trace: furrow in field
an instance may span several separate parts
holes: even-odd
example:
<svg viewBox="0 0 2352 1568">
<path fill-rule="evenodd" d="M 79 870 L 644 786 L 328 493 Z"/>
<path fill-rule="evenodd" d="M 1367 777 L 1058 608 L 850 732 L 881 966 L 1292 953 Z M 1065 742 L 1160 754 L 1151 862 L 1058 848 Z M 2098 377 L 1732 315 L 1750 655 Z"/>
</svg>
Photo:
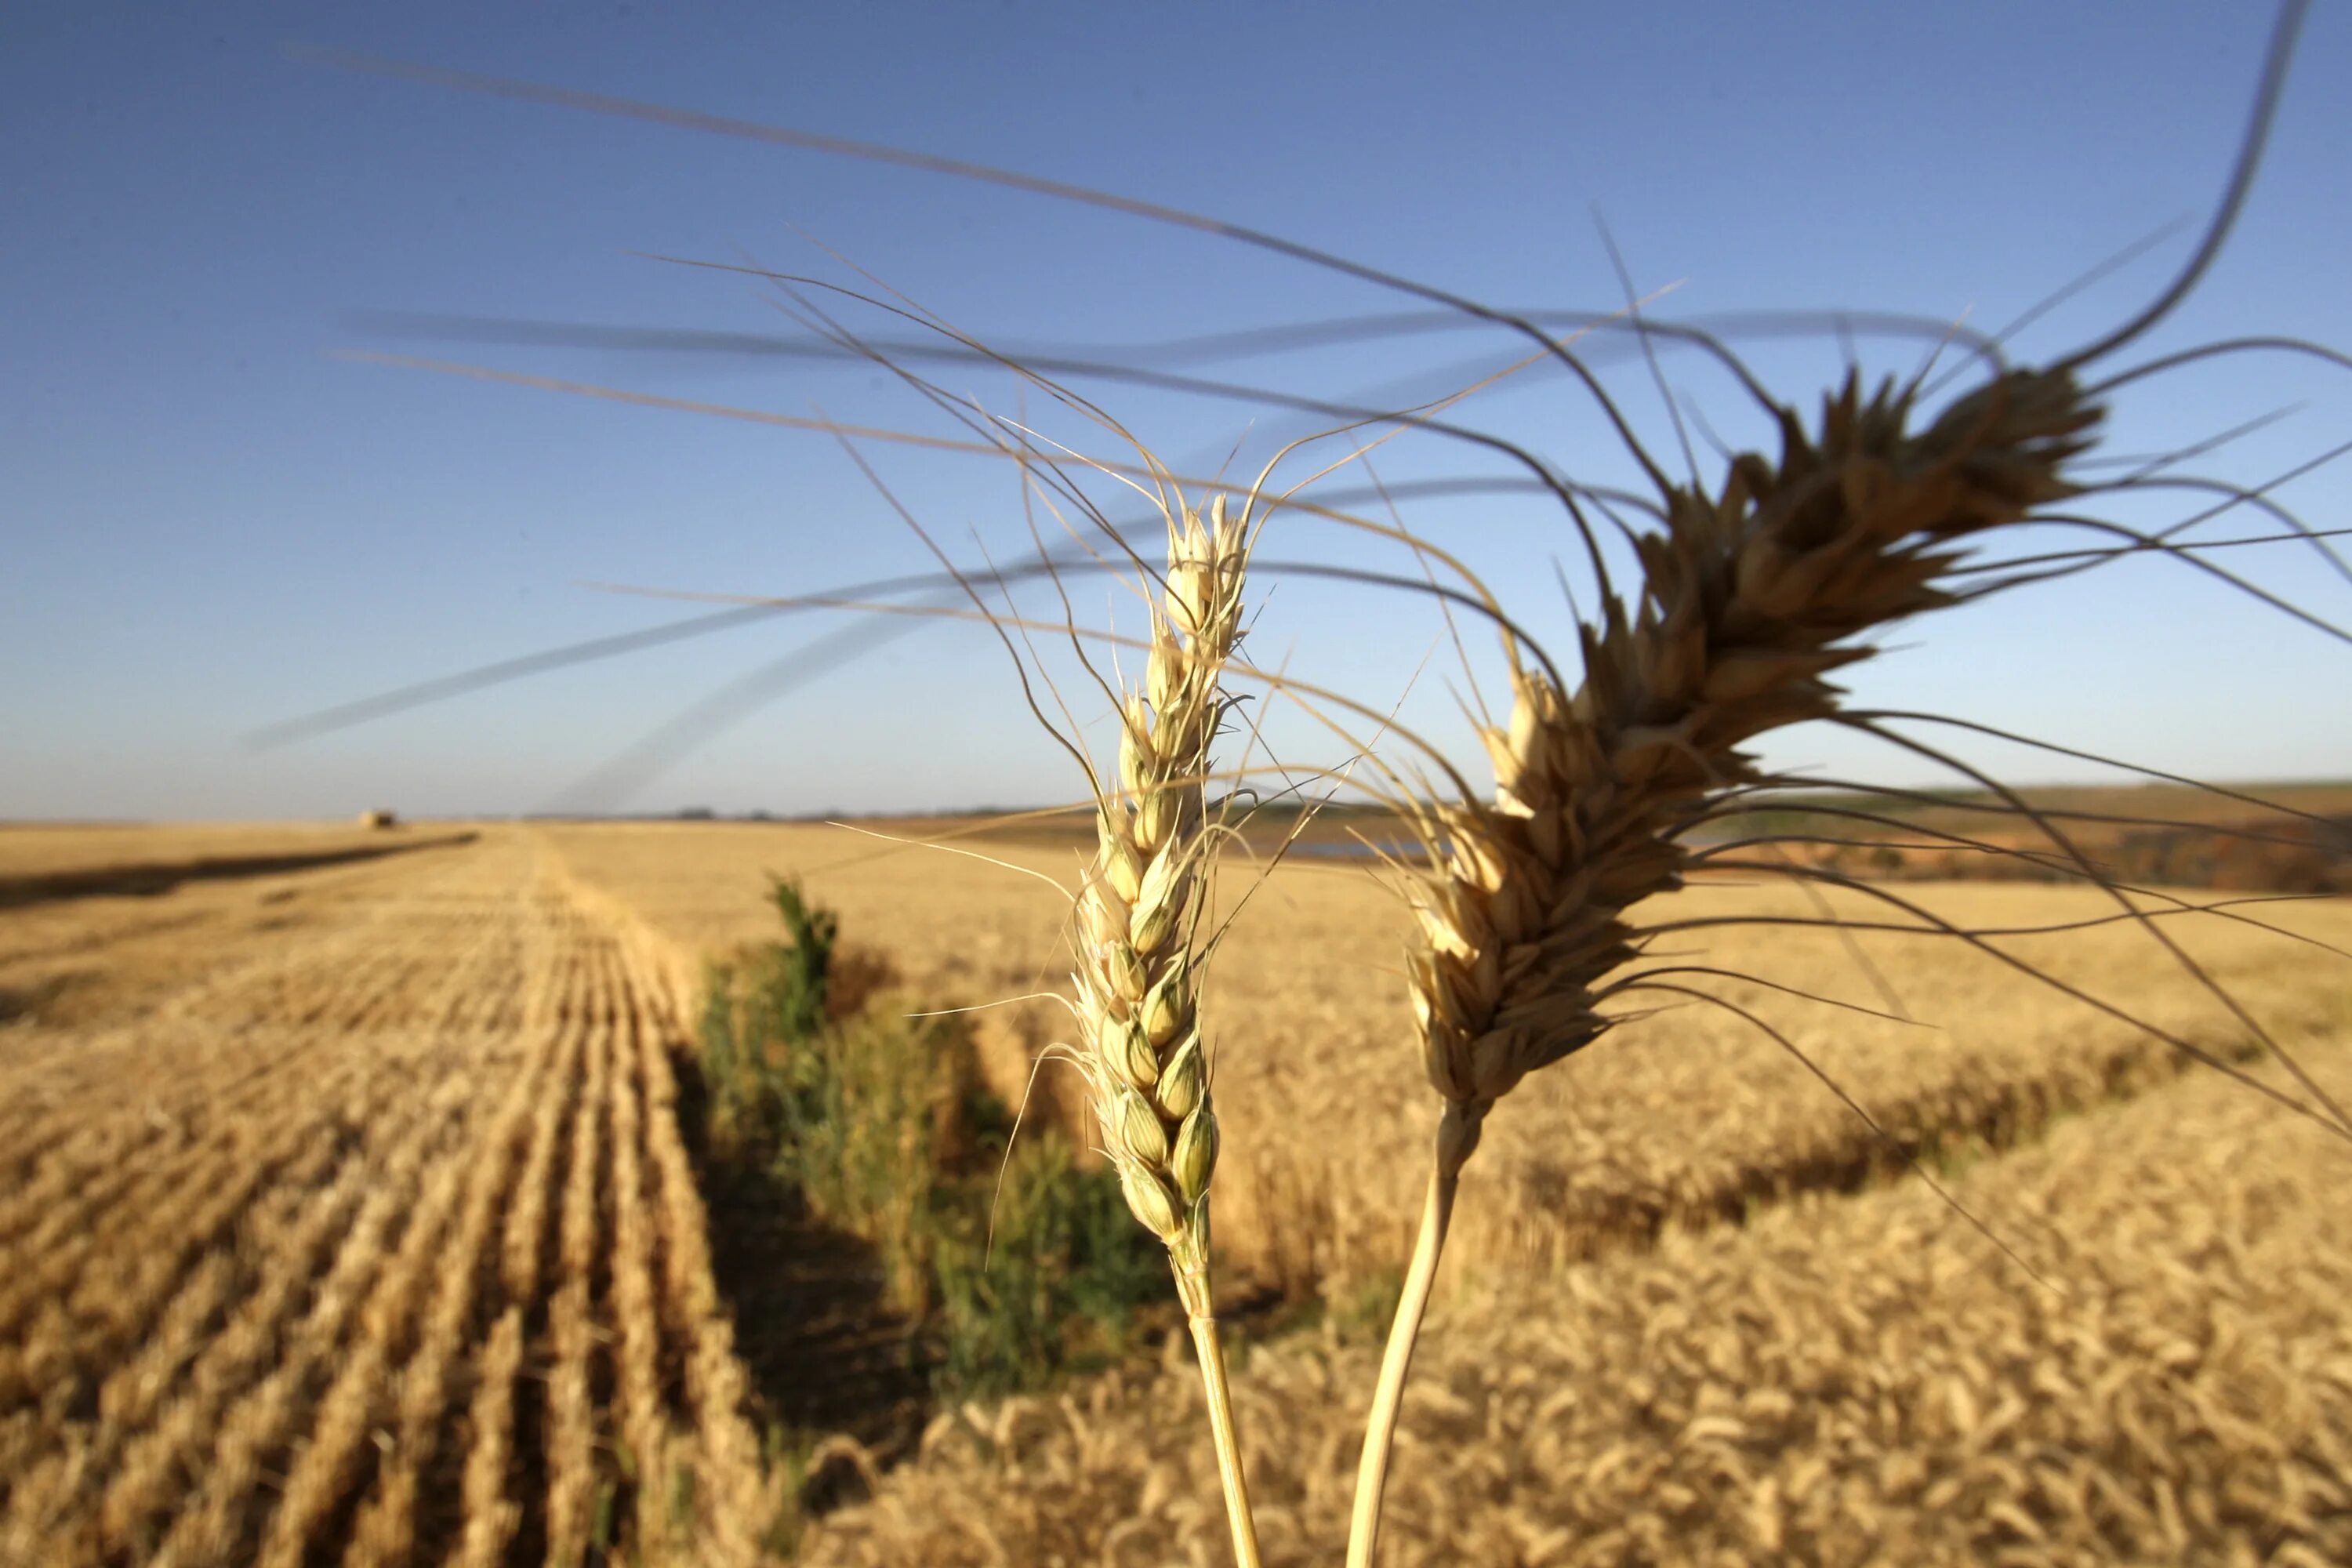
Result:
<svg viewBox="0 0 2352 1568">
<path fill-rule="evenodd" d="M 635 1539 L 639 1552 L 656 1562 L 667 1556 L 671 1487 L 670 1434 L 658 1367 L 664 1335 L 656 1283 L 657 1235 L 646 1194 L 640 1028 L 616 946 L 600 934 L 590 937 L 605 975 L 604 999 L 614 1050 L 605 1129 L 612 1151 L 614 1241 L 610 1268 L 614 1343 L 616 1426 L 633 1463 Z"/>
<path fill-rule="evenodd" d="M 28 1433 L 26 1449 L 6 1457 L 6 1474 L 17 1479 L 8 1491 L 0 1540 L 62 1537 L 70 1518 L 85 1510 L 108 1475 L 115 1470 L 127 1436 L 143 1426 L 173 1398 L 238 1307 L 259 1261 L 271 1258 L 288 1223 L 303 1209 L 304 1192 L 287 1185 L 275 1191 L 252 1213 L 236 1246 L 214 1249 L 192 1270 L 143 1342 L 101 1374 L 92 1420 L 66 1419 Z"/>
<path fill-rule="evenodd" d="M 545 1255 L 554 1244 L 549 1227 L 551 1189 L 564 1144 L 567 1126 L 579 1094 L 584 1038 L 581 1029 L 559 1026 L 557 1019 L 571 1005 L 565 986 L 575 988 L 587 984 L 576 949 L 566 949 L 561 967 L 551 967 L 549 979 L 535 996 L 526 1026 L 548 1031 L 562 1053 L 555 1081 L 537 1110 L 513 1204 L 506 1216 L 500 1248 L 501 1277 L 508 1300 L 527 1306 L 539 1299 Z"/>
<path fill-rule="evenodd" d="M 364 1191 L 394 1172 L 402 1154 L 413 1160 L 436 1129 L 431 1120 L 411 1118 L 412 1131 L 389 1169 L 359 1158 L 346 1161 L 332 1184 L 320 1188 L 281 1234 L 251 1249 L 261 1269 L 255 1287 L 193 1362 L 177 1398 L 153 1411 L 152 1426 L 125 1411 L 119 1421 L 102 1423 L 94 1445 L 103 1457 L 86 1528 L 123 1535 L 128 1522 L 160 1517 L 200 1467 L 223 1409 L 263 1375 L 288 1342 L 294 1313 L 360 1208 Z"/>
<path fill-rule="evenodd" d="M 523 1312 L 520 1306 L 510 1306 L 499 1319 L 480 1360 L 467 1421 L 471 1439 L 463 1468 L 458 1537 L 447 1560 L 452 1568 L 499 1568 L 520 1523 L 521 1506 L 509 1494 L 509 1474 L 515 1458 L 516 1386 L 523 1368 Z"/>
<path fill-rule="evenodd" d="M 317 930 L 275 934 L 249 956 L 212 953 L 198 978 L 119 1024 L 77 1038 L 73 1051 L 56 1055 L 44 1065 L 21 1065 L 15 1075 L 19 1095 L 33 1089 L 68 1089 L 70 1099 L 103 1098 L 116 1084 L 122 1064 L 137 1059 L 147 1070 L 140 1091 L 207 1068 L 206 1053 L 155 1055 L 144 1047 L 156 1028 L 185 1028 L 196 1038 L 221 1037 L 220 1025 L 247 1023 L 256 1015 L 257 999 L 289 974 L 332 975 L 351 982 L 373 965 L 403 961 L 402 943 L 386 938 L 402 923 L 416 923 L 398 889 L 392 889 L 380 900 L 357 908 Z M 300 1023 L 303 1017 L 280 1016 L 278 1021 Z M 11 1135 L 22 1131 L 13 1121 L 6 1125 Z"/>
<path fill-rule="evenodd" d="M 614 1550 L 645 1561 L 751 1564 L 771 1507 L 676 1101 L 669 1026 L 610 931 L 572 900 L 553 860 L 508 845 L 383 884 L 331 913 L 306 905 L 307 937 L 189 984 L 144 1019 L 100 1030 L 80 1059 L 0 1064 L 0 1090 L 22 1087 L 2 1140 L 22 1181 L 0 1205 L 0 1240 L 29 1266 L 0 1281 L 0 1391 L 1 1555 L 89 1568 L 247 1562 L 267 1566 L 547 1561 L 579 1568 Z"/>
<path fill-rule="evenodd" d="M 550 910 L 542 923 L 556 956 L 542 979 L 516 1003 L 526 1027 L 545 1031 L 559 1043 L 557 1079 L 541 1101 L 519 1180 L 520 1189 L 506 1215 L 499 1262 L 502 1295 L 521 1312 L 518 1352 L 526 1364 L 514 1385 L 507 1419 L 515 1475 L 502 1489 L 514 1505 L 480 1521 L 469 1510 L 460 1552 L 478 1558 L 495 1541 L 509 1545 L 519 1561 L 534 1561 L 543 1549 L 553 1432 L 552 1380 L 548 1359 L 574 1149 L 595 1113 L 584 1092 L 592 1042 L 582 1020 L 594 978 L 581 943 L 572 941 L 563 909 Z M 469 1498 L 486 1488 L 489 1458 L 469 1458 L 466 1484 Z"/>
<path fill-rule="evenodd" d="M 404 1091 L 408 1100 L 424 1103 L 438 1135 L 430 1147 L 416 1143 L 400 1151 L 397 1173 L 374 1191 L 305 1321 L 293 1333 L 286 1360 L 231 1411 L 215 1463 L 197 1479 L 199 1497 L 173 1523 L 158 1561 L 196 1563 L 250 1557 L 259 1539 L 299 1539 L 300 1528 L 279 1525 L 256 1485 L 270 1467 L 285 1468 L 307 1480 L 309 1490 L 287 1499 L 309 1511 L 321 1508 L 317 1495 L 348 1459 L 348 1426 L 354 1405 L 364 1401 L 367 1379 L 352 1369 L 373 1350 L 380 1366 L 386 1329 L 397 1329 L 437 1247 L 451 1200 L 450 1172 L 463 1168 L 481 1072 L 497 1070 L 495 1040 L 458 1038 L 435 1057 L 410 1063 Z M 297 1438 L 297 1426 L 306 1415 L 314 1417 L 308 1442 Z M 444 1016 L 460 1016 L 456 1002 Z M 290 1468 L 278 1458 L 292 1450 Z"/>
<path fill-rule="evenodd" d="M 310 974 L 314 985 L 345 998 L 335 1031 L 248 1021 L 219 1044 L 220 1031 L 183 1019 L 175 1026 L 155 1022 L 107 1036 L 139 1062 L 98 1073 L 98 1086 L 55 1101 L 48 1119 L 58 1137 L 16 1195 L 0 1208 L 0 1237 L 13 1238 L 37 1224 L 57 1232 L 77 1226 L 81 1214 L 119 1200 L 128 1184 L 173 1176 L 154 1162 L 166 1144 L 183 1154 L 209 1130 L 226 1129 L 277 1096 L 280 1084 L 351 1035 L 378 1028 L 404 987 L 425 999 L 399 1004 L 434 1031 L 467 1026 L 476 1009 L 494 1009 L 504 988 L 494 980 L 511 972 L 517 948 L 512 918 L 493 904 L 485 904 L 462 922 L 437 922 L 430 931 L 378 932 L 305 948 L 287 961 Z"/>
<path fill-rule="evenodd" d="M 587 1553 L 601 1484 L 597 1454 L 600 1437 L 595 1404 L 600 1331 L 596 1320 L 604 1230 L 599 1196 L 606 1166 L 600 1128 L 611 1074 L 612 1028 L 593 1018 L 602 1010 L 590 1005 L 581 1009 L 586 1062 L 570 1146 L 548 1331 L 552 1361 L 545 1400 L 545 1559 L 551 1568 L 576 1568 Z"/>
<path fill-rule="evenodd" d="M 121 1289 L 113 1276 L 129 1268 L 151 1276 L 207 1242 L 279 1173 L 297 1145 L 316 1131 L 337 1142 L 368 1141 L 384 1101 L 409 1091 L 432 1054 L 448 1048 L 436 1041 L 375 1040 L 373 1051 L 346 1050 L 325 1058 L 312 1076 L 280 1081 L 272 1095 L 179 1156 L 123 1184 L 101 1184 L 84 1202 L 66 1207 L 16 1247 L 31 1263 L 11 1290 L 0 1294 L 0 1327 L 14 1324 L 37 1308 L 52 1320 L 87 1314 L 89 1300 Z M 0 1352 L 0 1400 L 13 1388 L 7 1358 Z M 207 1226 L 191 1221 L 192 1207 L 209 1217 Z"/>
<path fill-rule="evenodd" d="M 297 1184 L 313 1181 L 335 1161 L 345 1136 L 341 1126 L 297 1121 L 253 1140 L 242 1149 L 232 1143 L 210 1180 L 193 1180 L 159 1194 L 142 1209 L 115 1211 L 121 1223 L 80 1237 L 52 1254 L 78 1266 L 46 1300 L 33 1294 L 60 1273 L 43 1258 L 16 1302 L 21 1311 L 38 1304 L 15 1342 L 0 1352 L 0 1404 L 37 1400 L 57 1417 L 96 1389 L 95 1370 L 138 1333 L 176 1290 L 182 1273 L 236 1225 L 249 1205 L 280 1179 Z"/>
<path fill-rule="evenodd" d="M 0 1415 L 0 1556 L 66 1562 L 247 1560 L 268 1525 L 270 1497 L 256 1484 L 291 1452 L 318 1468 L 322 1444 L 299 1436 L 315 1414 L 331 1428 L 336 1365 L 356 1314 L 384 1318 L 385 1243 L 397 1240 L 411 1268 L 446 1216 L 436 1209 L 434 1161 L 478 1171 L 445 1139 L 471 1103 L 514 1079 L 519 1043 L 499 1034 L 529 971 L 545 968 L 551 905 L 543 870 L 513 851 L 437 871 L 424 903 L 390 895 L 345 911 L 316 939 L 190 987 L 165 1016 L 104 1032 L 100 1048 L 58 1070 L 0 1073 L 19 1114 L 9 1125 L 67 1134 L 14 1165 L 37 1178 L 16 1188 L 5 1237 L 17 1268 L 0 1286 L 0 1320 L 19 1330 L 0 1344 L 0 1382 L 20 1403 Z M 512 1147 L 519 1159 L 529 1107 L 520 1107 Z M 485 1238 L 499 1227 L 495 1205 L 479 1222 Z M 199 1114 L 171 1116 L 175 1098 Z"/>
<path fill-rule="evenodd" d="M 10 1428 L 0 1449 L 0 1541 L 37 1538 L 42 1531 L 42 1521 L 53 1519 L 109 1458 L 106 1447 L 95 1438 L 92 1422 L 76 1418 L 80 1412 L 35 1406 L 41 1419 Z M 154 1334 L 135 1355 L 117 1365 L 98 1391 L 98 1415 L 104 1422 L 111 1404 L 149 1400 L 174 1377 L 236 1288 L 239 1259 L 231 1251 L 218 1250 L 207 1254 L 167 1308 Z"/>
<path fill-rule="evenodd" d="M 206 1078 L 222 1070 L 221 1056 L 195 1037 L 149 1030 L 132 1041 L 146 1060 L 184 1064 L 177 1081 L 159 1082 L 154 1069 L 142 1067 L 129 1079 L 139 1102 L 107 1114 L 84 1100 L 68 1101 L 53 1119 L 61 1129 L 73 1129 L 15 1199 L 0 1208 L 0 1239 L 36 1232 L 19 1246 L 25 1254 L 43 1257 L 52 1237 L 87 1228 L 88 1216 L 186 1181 L 190 1170 L 214 1162 L 209 1142 L 231 1137 L 255 1110 L 277 1098 L 285 1081 L 351 1034 L 368 1030 L 391 996 L 425 973 L 449 976 L 451 987 L 430 987 L 436 1006 L 446 1012 L 465 997 L 496 945 L 478 940 L 438 963 L 412 953 L 390 964 L 360 961 L 338 973 L 339 951 L 307 955 L 304 962 L 359 998 L 337 1034 L 295 1029 L 292 1044 L 275 1050 L 261 1072 L 241 1071 L 225 1084 Z M 273 1045 L 289 1037 L 275 1027 L 245 1029 L 244 1042 Z M 364 1059 L 338 1064 L 354 1070 L 372 1070 Z M 162 1144 L 171 1144 L 176 1155 L 156 1158 Z M 0 1321 L 8 1321 L 8 1305 L 0 1301 Z M 196 1127 L 214 1129 L 213 1141 L 204 1138 Z"/>
<path fill-rule="evenodd" d="M 710 1563 L 730 1567 L 757 1561 L 765 1521 L 776 1512 L 776 1501 L 765 1479 L 757 1435 L 743 1414 L 749 1394 L 741 1363 L 735 1353 L 731 1321 L 719 1298 L 712 1265 L 705 1208 L 676 1115 L 677 1086 L 669 1058 L 667 1015 L 633 975 L 628 977 L 629 1016 L 639 1021 L 635 1039 L 645 1086 L 646 1144 L 660 1193 L 657 1206 L 663 1235 L 663 1285 L 667 1317 L 677 1338 L 692 1417 L 691 1453 L 698 1545 Z"/>
<path fill-rule="evenodd" d="M 470 1102 L 455 1151 L 427 1170 L 412 1220 L 395 1258 L 361 1310 L 355 1339 L 317 1408 L 307 1440 L 298 1447 L 277 1508 L 268 1521 L 257 1561 L 266 1568 L 299 1568 L 319 1531 L 335 1515 L 350 1487 L 359 1478 L 386 1379 L 414 1348 L 431 1284 L 459 1215 L 470 1158 L 488 1113 L 480 1107 L 478 1080 L 455 1076 L 445 1086 Z"/>
</svg>

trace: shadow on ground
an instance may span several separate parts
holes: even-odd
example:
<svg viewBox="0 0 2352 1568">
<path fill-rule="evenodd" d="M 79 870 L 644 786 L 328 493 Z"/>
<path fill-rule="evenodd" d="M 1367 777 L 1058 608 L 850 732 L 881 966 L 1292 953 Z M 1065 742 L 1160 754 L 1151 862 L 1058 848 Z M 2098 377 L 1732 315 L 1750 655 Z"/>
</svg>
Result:
<svg viewBox="0 0 2352 1568">
<path fill-rule="evenodd" d="M 814 1218 L 797 1188 L 779 1177 L 759 1150 L 729 1153 L 714 1148 L 709 1131 L 708 1089 L 690 1052 L 674 1058 L 679 1084 L 676 1112 L 708 1205 L 716 1284 L 733 1318 L 736 1347 L 754 1383 L 761 1427 L 790 1439 L 839 1433 L 854 1437 L 885 1465 L 911 1452 L 933 1410 L 929 1360 L 916 1324 L 886 1306 L 884 1268 L 872 1244 Z M 844 1466 L 811 1476 L 802 1503 L 818 1512 L 865 1492 L 856 1470 Z"/>
<path fill-rule="evenodd" d="M 474 842 L 478 836 L 469 831 L 430 837 L 320 851 L 264 856 L 220 857 L 174 862 L 159 862 L 96 867 L 0 879 L 0 910 L 75 899 L 105 896 L 152 897 L 167 893 L 187 882 L 262 877 L 357 862 L 432 848 L 461 846 Z"/>
</svg>

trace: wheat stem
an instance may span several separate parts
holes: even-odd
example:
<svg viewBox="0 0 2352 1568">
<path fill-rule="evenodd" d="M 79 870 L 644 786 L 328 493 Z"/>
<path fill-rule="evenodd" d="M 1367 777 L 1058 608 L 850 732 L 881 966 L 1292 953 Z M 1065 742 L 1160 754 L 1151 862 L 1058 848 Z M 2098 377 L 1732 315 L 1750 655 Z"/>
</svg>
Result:
<svg viewBox="0 0 2352 1568">
<path fill-rule="evenodd" d="M 1374 1560 L 1384 1487 L 1402 1394 L 1449 1226 L 1458 1184 L 1458 1166 L 1449 1171 L 1442 1157 L 1432 1172 L 1413 1253 L 1385 1347 L 1365 1433 L 1351 1516 L 1347 1561 L 1349 1568 L 1370 1568 Z M 1455 1108 L 1449 1106 L 1444 1115 L 1449 1121 L 1455 1118 Z"/>
<path fill-rule="evenodd" d="M 1189 1324 L 1199 1362 L 1237 1568 L 1259 1568 L 1260 1555 L 1247 1486 L 1235 1432 L 1227 1373 L 1213 1313 L 1189 1314 Z"/>
</svg>

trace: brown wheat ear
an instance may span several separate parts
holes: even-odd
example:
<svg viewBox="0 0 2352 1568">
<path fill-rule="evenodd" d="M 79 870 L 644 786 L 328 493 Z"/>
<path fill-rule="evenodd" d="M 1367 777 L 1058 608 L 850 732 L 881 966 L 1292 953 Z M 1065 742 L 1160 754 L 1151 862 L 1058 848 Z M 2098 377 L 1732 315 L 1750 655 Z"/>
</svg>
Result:
<svg viewBox="0 0 2352 1568">
<path fill-rule="evenodd" d="M 1433 805 L 1427 826 L 1444 848 L 1417 902 L 1427 945 L 1411 956 L 1410 984 L 1429 1079 L 1447 1106 L 1440 1168 L 1457 1172 L 1475 1148 L 1485 1112 L 1525 1076 L 1591 1043 L 1606 1026 L 1592 995 L 1601 980 L 1633 954 L 1623 910 L 1679 883 L 1687 853 L 1675 838 L 1720 791 L 1760 777 L 1742 744 L 1766 731 L 1833 713 L 1839 694 L 1828 673 L 1870 656 L 1861 634 L 1952 601 L 1935 580 L 1958 558 L 1948 546 L 2074 493 L 2060 468 L 2088 447 L 2100 418 L 2066 374 L 2011 371 L 1911 432 L 1912 391 L 1890 382 L 1865 399 L 1854 376 L 1826 402 L 1816 437 L 1784 409 L 1780 460 L 1742 453 L 1714 497 L 1689 487 L 1664 486 L 1662 530 L 1637 541 L 1644 584 L 1635 616 L 1607 599 L 1602 627 L 1584 633 L 1584 681 L 1573 696 L 1515 660 L 1511 720 L 1484 734 L 1496 773 L 1496 799 Z"/>
</svg>

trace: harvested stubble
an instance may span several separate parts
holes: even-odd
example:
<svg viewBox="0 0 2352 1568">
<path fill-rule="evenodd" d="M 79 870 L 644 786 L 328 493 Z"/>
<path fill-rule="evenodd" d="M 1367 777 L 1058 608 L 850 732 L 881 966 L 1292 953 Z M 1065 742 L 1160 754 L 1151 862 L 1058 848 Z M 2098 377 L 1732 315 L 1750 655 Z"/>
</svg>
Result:
<svg viewBox="0 0 2352 1568">
<path fill-rule="evenodd" d="M 278 914 L 254 920 L 226 883 L 143 900 L 141 922 L 98 898 L 77 910 L 94 962 L 136 965 L 176 912 L 215 943 L 210 973 L 145 990 L 98 1026 L 37 1016 L 0 1047 L 0 1163 L 16 1181 L 0 1215 L 13 1266 L 0 1292 L 0 1560 L 51 1563 L 499 1561 L 546 1555 L 553 1500 L 576 1491 L 612 1500 L 614 1547 L 650 1561 L 751 1562 L 772 1511 L 710 1265 L 704 1217 L 673 1114 L 672 1023 L 605 924 L 583 912 L 555 862 L 521 835 L 496 832 L 469 848 L 255 882 L 242 896 Z M 568 1303 L 583 1403 L 568 1415 L 583 1438 L 562 1470 L 545 1387 L 559 1300 Z M 44 942 L 71 922 L 47 908 L 4 928 Z"/>
<path fill-rule="evenodd" d="M 2352 1173 L 2342 1142 L 2233 1086 L 2201 1074 L 2053 1129 L 2046 1142 L 1977 1164 L 1955 1186 L 2057 1289 L 2038 1287 L 1916 1180 L 1849 1199 L 1810 1199 L 1770 1209 L 1739 1233 L 1669 1234 L 1655 1249 L 1496 1285 L 1433 1320 L 1409 1396 L 1382 1543 L 1395 1563 L 2334 1563 L 2352 1551 L 2352 1220 L 2334 1199 Z M 813 1564 L 1214 1562 L 1223 1546 L 1210 1454 L 1198 1435 L 1198 1393 L 1176 1367 L 933 1426 L 921 1461 L 890 1477 L 877 1500 L 828 1518 L 807 1555 Z M 1236 1380 L 1267 1563 L 1318 1562 L 1345 1531 L 1360 1398 L 1374 1347 L 1295 1342 L 1257 1351 Z M 2343 1086 L 2352 1034 L 2309 1056 Z"/>
<path fill-rule="evenodd" d="M 1251 1044 L 1221 1061 L 1217 1244 L 1259 1281 L 1342 1295 L 1393 1272 L 1409 1244 L 1424 1176 L 1407 1161 L 1362 1155 L 1426 1146 L 1429 1091 L 1401 1040 L 1412 1028 L 1396 961 L 1412 918 L 1355 868 L 1295 862 L 1275 870 L 1217 957 L 1217 1028 Z M 1527 1081 L 1490 1118 L 1449 1252 L 1471 1265 L 1548 1266 L 1639 1243 L 1671 1223 L 1738 1215 L 1755 1199 L 1805 1186 L 1852 1184 L 1900 1160 L 1772 1041 L 1727 1015 L 1692 1006 L 1624 1026 L 1611 1047 Z M 2058 1113 L 2169 1079 L 2185 1067 L 2178 1051 L 1945 936 L 1864 931 L 1851 940 L 1892 982 L 1917 1026 L 1817 1005 L 1759 986 L 1724 986 L 1720 994 L 1769 1017 L 1908 1144 L 2004 1142 Z M 856 930 L 887 932 L 893 961 L 929 995 L 971 1004 L 1030 991 L 1056 975 L 1061 909 L 1034 879 L 935 852 L 892 849 L 823 826 L 620 826 L 551 829 L 574 874 L 645 910 L 647 925 L 681 950 L 766 934 L 760 868 L 794 874 Z M 1998 946 L 2225 1057 L 2249 1046 L 2239 1025 L 2140 931 L 2120 923 L 1991 940 Z M 2342 961 L 2217 913 L 2164 917 L 2168 931 L 2286 1045 L 2341 1014 Z M 1695 934 L 1719 967 L 1874 1008 L 1885 1005 L 1838 932 L 1761 922 Z M 2016 885 L 1906 884 L 1901 891 L 1956 925 L 1995 932 L 2112 919 L 2116 907 L 2095 889 Z M 1724 878 L 1641 907 L 1642 920 L 1819 921 L 1822 911 L 1796 889 Z M 2352 949 L 2352 906 L 2338 900 L 2246 906 L 2231 910 Z M 1068 876 L 1073 852 L 990 842 L 989 854 L 1050 875 Z M 1900 920 L 1863 894 L 1829 890 L 1834 911 L 1865 921 Z M 1016 1096 L 1027 1079 L 1028 1058 L 1010 1038 L 1003 1087 Z M 1250 887 L 1253 868 L 1234 862 L 1223 869 L 1221 910 Z M 1348 1140 L 1296 1137 L 1299 1126 L 1349 1128 Z M 1040 1018 L 1033 1041 L 1063 1028 L 1059 1014 Z"/>
</svg>

